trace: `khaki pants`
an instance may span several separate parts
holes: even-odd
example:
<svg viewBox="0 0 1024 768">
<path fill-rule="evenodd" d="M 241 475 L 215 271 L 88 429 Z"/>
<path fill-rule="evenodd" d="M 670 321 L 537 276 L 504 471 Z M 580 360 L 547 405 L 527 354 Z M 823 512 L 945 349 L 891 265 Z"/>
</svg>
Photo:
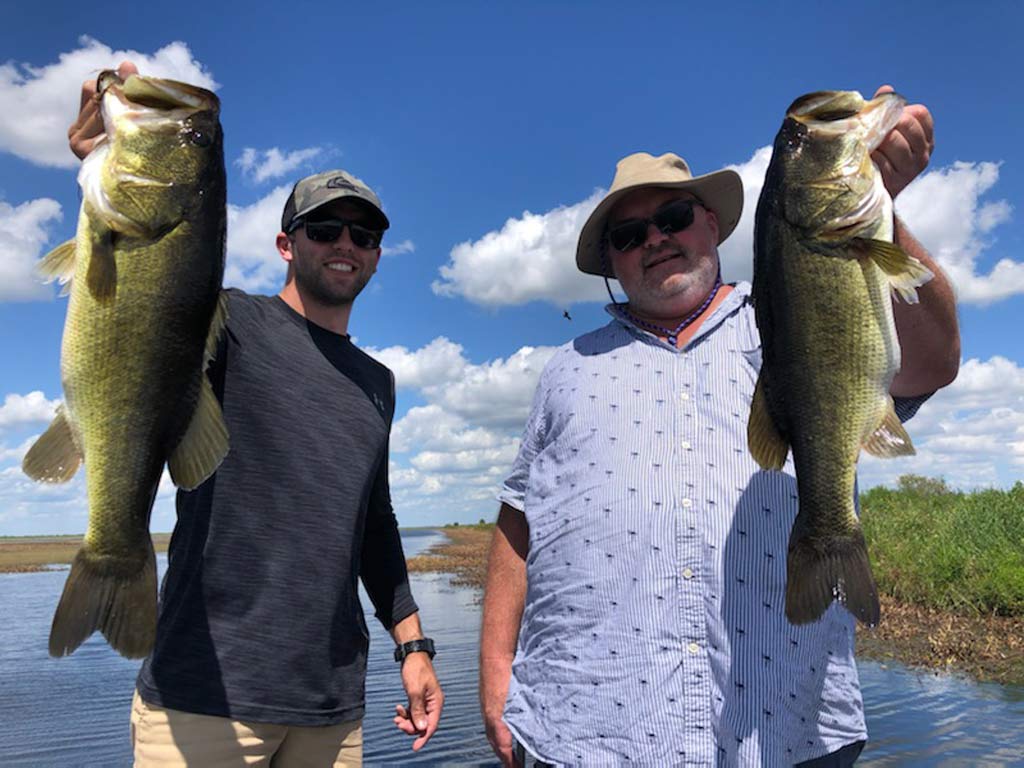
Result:
<svg viewBox="0 0 1024 768">
<path fill-rule="evenodd" d="M 308 727 L 239 722 L 220 717 L 195 714 L 145 704 L 136 690 L 133 698 L 130 729 L 136 768 L 165 768 L 181 766 L 197 766 L 203 768 L 236 768 L 240 766 L 262 766 L 266 768 L 358 768 L 362 763 L 362 738 L 361 719 L 332 726 Z"/>
</svg>

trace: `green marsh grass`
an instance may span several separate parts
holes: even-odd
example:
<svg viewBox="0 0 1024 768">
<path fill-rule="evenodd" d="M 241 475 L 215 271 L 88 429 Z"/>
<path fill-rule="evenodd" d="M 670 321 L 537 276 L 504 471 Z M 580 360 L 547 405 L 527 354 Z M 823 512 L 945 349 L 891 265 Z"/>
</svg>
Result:
<svg viewBox="0 0 1024 768">
<path fill-rule="evenodd" d="M 898 489 L 874 488 L 861 495 L 861 517 L 879 591 L 903 602 L 965 615 L 1024 617 L 1024 483 L 1018 482 L 1009 490 L 983 490 L 966 493 L 950 490 L 943 481 L 908 474 L 900 478 Z"/>
</svg>

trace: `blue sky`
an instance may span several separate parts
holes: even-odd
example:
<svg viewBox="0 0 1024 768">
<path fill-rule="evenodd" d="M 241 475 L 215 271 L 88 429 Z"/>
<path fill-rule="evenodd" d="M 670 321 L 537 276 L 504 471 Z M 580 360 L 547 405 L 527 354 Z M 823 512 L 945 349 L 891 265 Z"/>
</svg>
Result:
<svg viewBox="0 0 1024 768">
<path fill-rule="evenodd" d="M 391 471 L 395 509 L 403 526 L 494 518 L 496 488 L 510 465 L 537 376 L 554 347 L 606 321 L 603 283 L 574 271 L 575 237 L 622 156 L 635 151 L 677 152 L 700 174 L 732 165 L 745 179 L 746 207 L 741 225 L 721 251 L 726 280 L 750 279 L 753 212 L 773 138 L 789 102 L 812 89 L 857 89 L 869 96 L 883 82 L 934 112 L 937 144 L 929 171 L 897 199 L 897 209 L 950 275 L 958 291 L 964 358 L 960 379 L 932 399 L 909 426 L 918 456 L 888 461 L 861 458 L 862 485 L 890 484 L 907 471 L 942 477 L 957 487 L 1009 486 L 1024 474 L 1024 262 L 1021 212 L 1024 166 L 1021 145 L 1024 6 L 1009 2 L 978 3 L 970 13 L 954 3 L 635 3 L 416 3 L 370 4 L 294 2 L 264 10 L 251 3 L 219 3 L 215 15 L 191 4 L 21 4 L 7 11 L 0 37 L 0 396 L 0 535 L 81 532 L 87 517 L 82 473 L 66 486 L 40 486 L 21 475 L 19 461 L 60 400 L 59 349 L 66 303 L 34 275 L 33 266 L 48 250 L 73 235 L 80 200 L 65 129 L 77 113 L 80 82 L 128 57 L 144 72 L 212 86 L 221 98 L 230 205 L 226 283 L 254 292 L 277 293 L 285 272 L 272 243 L 285 196 L 296 177 L 340 166 L 375 187 L 393 224 L 378 273 L 357 302 L 350 329 L 359 344 L 393 367 L 400 388 Z M 154 511 L 153 530 L 170 530 L 174 520 L 171 487 L 164 483 Z"/>
</svg>

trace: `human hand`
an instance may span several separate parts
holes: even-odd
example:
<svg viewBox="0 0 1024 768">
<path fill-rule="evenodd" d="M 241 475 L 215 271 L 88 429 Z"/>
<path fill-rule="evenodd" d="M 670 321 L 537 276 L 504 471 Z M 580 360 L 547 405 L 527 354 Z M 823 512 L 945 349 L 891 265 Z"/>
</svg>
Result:
<svg viewBox="0 0 1024 768">
<path fill-rule="evenodd" d="M 891 197 L 895 198 L 903 189 L 927 167 L 934 148 L 934 123 L 931 113 L 922 103 L 905 107 L 899 121 L 872 154 L 872 159 L 880 170 L 883 182 Z M 875 96 L 894 91 L 890 85 L 883 85 L 876 91 Z"/>
<path fill-rule="evenodd" d="M 508 674 L 498 674 L 482 676 L 480 694 L 482 715 L 485 727 L 485 733 L 492 749 L 504 768 L 522 768 L 514 753 L 514 741 L 510 730 L 502 718 L 507 693 L 510 670 Z"/>
<path fill-rule="evenodd" d="M 104 134 L 104 128 L 99 100 L 96 98 L 97 78 L 83 82 L 81 93 L 80 112 L 76 119 L 68 129 L 69 144 L 72 152 L 80 159 L 84 159 L 92 150 Z M 126 78 L 131 74 L 139 74 L 136 65 L 129 61 L 124 61 L 119 65 L 118 70 L 119 77 Z"/>
<path fill-rule="evenodd" d="M 402 664 L 402 676 L 403 686 L 408 697 L 408 706 L 396 705 L 396 714 L 393 720 L 396 726 L 404 733 L 417 736 L 412 745 L 413 751 L 417 751 L 425 745 L 437 729 L 443 705 L 444 696 L 433 669 L 430 658 L 426 653 L 416 652 L 406 657 Z"/>
</svg>

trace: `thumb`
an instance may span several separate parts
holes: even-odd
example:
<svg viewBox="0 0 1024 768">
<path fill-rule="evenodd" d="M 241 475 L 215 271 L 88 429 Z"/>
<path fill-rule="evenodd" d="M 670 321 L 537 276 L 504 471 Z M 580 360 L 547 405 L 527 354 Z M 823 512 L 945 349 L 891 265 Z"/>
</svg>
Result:
<svg viewBox="0 0 1024 768">
<path fill-rule="evenodd" d="M 426 729 L 428 725 L 423 694 L 420 692 L 415 694 L 411 694 L 409 700 L 410 718 L 418 730 L 422 731 Z"/>
<path fill-rule="evenodd" d="M 894 88 L 890 85 L 886 84 L 882 84 L 877 90 L 874 95 L 876 97 L 885 93 L 889 93 L 894 92 Z"/>
</svg>

